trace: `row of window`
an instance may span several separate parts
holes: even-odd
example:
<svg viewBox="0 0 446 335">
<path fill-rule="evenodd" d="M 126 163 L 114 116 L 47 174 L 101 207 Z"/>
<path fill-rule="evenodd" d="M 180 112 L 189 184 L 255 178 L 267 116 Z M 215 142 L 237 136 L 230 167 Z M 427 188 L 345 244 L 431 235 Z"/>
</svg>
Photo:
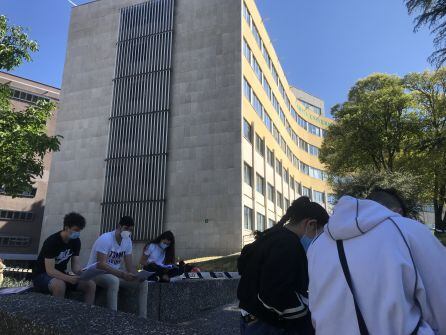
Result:
<svg viewBox="0 0 446 335">
<path fill-rule="evenodd" d="M 22 247 L 29 246 L 31 242 L 31 238 L 30 237 L 22 236 L 0 236 L 0 246 L 3 247 Z"/>
<path fill-rule="evenodd" d="M 271 72 L 273 78 L 285 102 L 288 109 L 297 123 L 303 128 L 311 133 L 321 137 L 324 133 L 321 128 L 310 123 L 299 117 L 301 120 L 294 116 L 295 112 L 286 93 L 286 91 L 281 81 L 262 40 L 259 33 L 245 4 L 243 4 L 243 15 L 251 29 L 251 31 Z M 276 97 L 272 92 L 271 87 L 264 75 L 257 60 L 253 54 L 246 40 L 243 40 L 243 54 L 250 64 L 253 70 L 263 87 L 273 106 L 279 115 L 283 123 L 286 124 L 286 119 L 284 114 Z M 303 103 L 304 107 L 314 112 L 320 116 L 322 112 L 321 109 L 300 99 L 298 100 Z"/>
<path fill-rule="evenodd" d="M 277 206 L 282 209 L 288 209 L 290 202 L 285 196 L 282 200 L 282 195 L 278 190 L 276 193 L 274 186 L 266 182 L 264 177 L 257 173 L 256 176 L 256 191 L 263 196 L 267 195 L 268 200 L 278 205 Z M 289 184 L 291 189 L 304 196 L 307 196 L 315 201 L 325 205 L 325 196 L 323 192 L 313 191 L 297 182 L 294 178 L 290 176 L 288 171 L 285 169 L 283 169 L 284 181 Z M 245 162 L 244 165 L 244 182 L 251 187 L 253 187 L 253 169 L 250 165 Z M 280 174 L 282 174 L 282 170 L 280 162 L 277 163 L 280 163 L 276 165 L 276 171 L 281 171 Z"/>
<path fill-rule="evenodd" d="M 246 206 L 244 206 L 244 228 L 250 230 L 254 231 L 254 213 L 252 209 Z M 256 230 L 260 231 L 264 231 L 267 228 L 271 228 L 275 223 L 276 222 L 272 219 L 268 219 L 268 225 L 266 228 L 266 222 L 265 215 L 261 214 L 262 213 L 257 213 L 256 218 L 257 223 Z"/>
<path fill-rule="evenodd" d="M 25 191 L 17 195 L 17 197 L 22 198 L 34 198 L 36 194 L 37 190 L 36 188 L 33 188 L 29 191 Z M 11 194 L 7 192 L 4 187 L 0 187 L 0 195 L 9 195 Z"/>
<path fill-rule="evenodd" d="M 3 220 L 9 220 L 28 221 L 32 221 L 33 219 L 33 214 L 32 212 L 18 211 L 4 210 L 0 210 L 0 219 Z"/>
<path fill-rule="evenodd" d="M 314 168 L 298 160 L 296 156 L 292 152 L 278 132 L 274 132 L 274 136 L 280 143 L 285 145 L 283 149 L 294 166 L 302 172 L 317 179 L 323 180 L 327 179 L 325 172 L 316 168 Z M 282 163 L 276 159 L 276 164 L 273 163 L 275 162 L 274 153 L 270 149 L 266 147 L 265 142 L 257 133 L 255 136 L 255 147 L 257 152 L 263 157 L 265 156 L 265 149 L 267 153 L 267 162 L 271 167 L 276 168 L 276 172 L 282 177 Z M 319 149 L 298 138 L 298 144 L 301 149 L 314 155 L 319 156 Z M 253 142 L 253 133 L 252 128 L 248 121 L 244 118 L 243 127 L 243 136 L 252 144 Z M 288 174 L 285 172 L 285 180 L 288 184 Z M 280 135 L 279 140 L 275 137 Z"/>
<path fill-rule="evenodd" d="M 28 103 L 34 104 L 40 99 L 47 101 L 51 100 L 50 99 L 30 93 L 11 88 L 10 87 L 11 93 L 11 98 L 20 101 Z"/>
</svg>

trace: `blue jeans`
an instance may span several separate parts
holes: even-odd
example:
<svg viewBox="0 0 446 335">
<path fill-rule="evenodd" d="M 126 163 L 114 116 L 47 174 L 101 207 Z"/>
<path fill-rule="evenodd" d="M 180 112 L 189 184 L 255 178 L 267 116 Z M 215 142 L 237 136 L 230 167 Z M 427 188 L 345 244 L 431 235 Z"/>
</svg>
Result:
<svg viewBox="0 0 446 335">
<path fill-rule="evenodd" d="M 247 323 L 241 316 L 240 321 L 240 327 L 241 335 L 298 335 L 298 331 L 292 331 L 279 328 L 276 327 L 257 319 L 254 321 Z"/>
</svg>

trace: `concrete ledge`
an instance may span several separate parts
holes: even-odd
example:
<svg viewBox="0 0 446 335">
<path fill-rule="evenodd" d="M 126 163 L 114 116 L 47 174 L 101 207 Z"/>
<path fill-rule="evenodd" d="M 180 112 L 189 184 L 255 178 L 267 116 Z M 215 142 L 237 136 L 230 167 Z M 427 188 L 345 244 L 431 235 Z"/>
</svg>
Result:
<svg viewBox="0 0 446 335">
<path fill-rule="evenodd" d="M 171 323 L 177 323 L 191 320 L 200 316 L 202 312 L 208 310 L 233 303 L 237 300 L 236 292 L 239 279 L 213 279 L 209 280 L 199 279 L 191 279 L 168 283 L 162 283 L 150 282 L 148 286 L 147 313 L 147 318 L 153 320 Z M 138 298 L 138 294 L 137 290 L 130 290 L 121 288 L 119 292 L 118 303 L 118 310 L 127 313 L 137 314 Z M 95 305 L 106 307 L 106 294 L 105 290 L 98 287 L 97 291 Z M 69 297 L 75 300 L 82 301 L 82 296 L 79 292 L 71 293 Z"/>
<path fill-rule="evenodd" d="M 96 306 L 89 306 L 79 302 L 65 299 L 59 299 L 46 295 L 35 293 L 28 294 L 0 296 L 0 317 L 2 334 L 15 335 L 29 334 L 34 335 L 68 335 L 91 334 L 99 335 L 112 334 L 134 335 L 147 334 L 161 334 L 165 335 L 174 334 L 190 334 L 189 330 L 181 330 L 180 326 L 165 325 L 153 320 L 148 321 L 126 313 L 116 312 Z"/>
</svg>

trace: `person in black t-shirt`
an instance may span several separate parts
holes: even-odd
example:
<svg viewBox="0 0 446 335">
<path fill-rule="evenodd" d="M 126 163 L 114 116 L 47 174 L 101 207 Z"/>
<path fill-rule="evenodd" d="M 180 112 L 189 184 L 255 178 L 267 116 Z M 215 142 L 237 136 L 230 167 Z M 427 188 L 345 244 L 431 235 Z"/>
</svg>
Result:
<svg viewBox="0 0 446 335">
<path fill-rule="evenodd" d="M 64 217 L 63 230 L 60 231 L 48 237 L 45 241 L 39 254 L 36 264 L 33 269 L 33 280 L 34 288 L 42 293 L 50 293 L 54 296 L 64 298 L 66 290 L 79 290 L 84 292 L 84 301 L 89 304 L 94 304 L 96 286 L 93 281 L 81 281 L 79 275 L 81 271 L 79 256 L 81 245 L 80 236 L 80 232 L 85 226 L 85 219 L 80 215 L 76 213 L 69 213 Z M 71 269 L 74 275 L 67 274 L 67 265 L 71 259 Z"/>
</svg>

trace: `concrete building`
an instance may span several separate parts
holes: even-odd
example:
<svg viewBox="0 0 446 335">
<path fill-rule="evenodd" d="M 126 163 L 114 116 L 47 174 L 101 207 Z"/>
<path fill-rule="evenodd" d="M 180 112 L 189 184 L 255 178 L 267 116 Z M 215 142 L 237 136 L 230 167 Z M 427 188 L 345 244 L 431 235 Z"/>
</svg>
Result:
<svg viewBox="0 0 446 335">
<path fill-rule="evenodd" d="M 132 215 L 137 225 L 133 238 L 137 244 L 136 258 L 146 241 L 165 230 L 173 230 L 177 240 L 177 254 L 184 258 L 208 255 L 224 255 L 239 251 L 244 244 L 251 241 L 255 229 L 262 230 L 278 221 L 291 201 L 303 193 L 326 205 L 329 191 L 318 155 L 325 129 L 331 121 L 323 115 L 323 102 L 302 92 L 292 89 L 285 76 L 256 6 L 253 0 L 100 0 L 76 7 L 72 10 L 57 132 L 64 136 L 61 151 L 55 154 L 52 165 L 42 239 L 57 230 L 64 214 L 73 210 L 81 213 L 87 218 L 87 226 L 82 235 L 83 250 L 81 255 L 85 261 L 94 241 L 101 232 L 113 230 L 121 215 Z"/>
<path fill-rule="evenodd" d="M 6 190 L 0 186 L 0 257 L 9 261 L 31 261 L 37 258 L 40 237 L 48 183 L 49 173 L 52 155 L 51 152 L 44 157 L 44 172 L 42 178 L 36 179 L 32 190 L 26 192 L 15 198 L 8 195 Z M 11 103 L 14 109 L 18 112 L 24 110 L 29 106 L 33 104 L 39 99 L 49 99 L 53 101 L 57 104 L 59 100 L 59 89 L 54 87 L 16 76 L 6 73 L 0 71 L 0 84 L 8 85 L 11 90 Z M 54 135 L 56 120 L 56 111 L 48 123 L 48 135 Z"/>
</svg>

